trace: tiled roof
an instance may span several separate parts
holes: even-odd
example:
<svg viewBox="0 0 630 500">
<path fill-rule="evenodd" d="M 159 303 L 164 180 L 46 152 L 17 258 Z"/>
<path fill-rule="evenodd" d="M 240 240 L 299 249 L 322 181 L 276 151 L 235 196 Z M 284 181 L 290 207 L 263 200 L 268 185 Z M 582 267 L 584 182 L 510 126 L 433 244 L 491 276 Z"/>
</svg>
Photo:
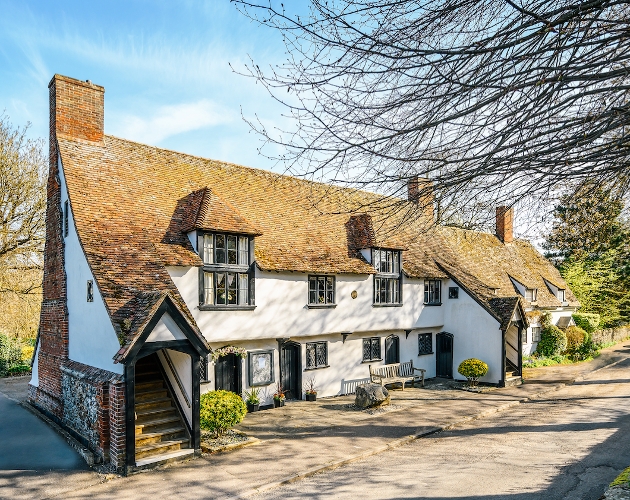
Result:
<svg viewBox="0 0 630 500">
<path fill-rule="evenodd" d="M 195 322 L 166 270 L 166 266 L 200 266 L 201 262 L 185 232 L 195 228 L 257 235 L 254 256 L 261 270 L 280 271 L 373 274 L 375 270 L 357 252 L 357 246 L 364 239 L 374 246 L 403 249 L 403 270 L 408 277 L 441 279 L 455 272 L 480 299 L 490 304 L 491 297 L 506 298 L 516 296 L 508 275 L 538 289 L 539 306 L 560 306 L 544 284 L 543 277 L 559 285 L 565 284 L 556 269 L 527 242 L 519 241 L 504 246 L 494 235 L 441 227 L 427 233 L 424 223 L 403 223 L 401 211 L 388 215 L 388 205 L 380 213 L 377 206 L 382 198 L 375 194 L 306 181 L 261 170 L 196 157 L 107 136 L 100 142 L 71 140 L 60 135 L 58 141 L 76 227 L 87 258 L 123 346 L 128 346 L 160 300 L 168 295 L 196 330 Z M 567 287 L 567 301 L 577 303 Z M 449 274 L 438 263 L 451 266 Z M 369 220 L 364 216 L 367 206 L 370 212 Z"/>
</svg>

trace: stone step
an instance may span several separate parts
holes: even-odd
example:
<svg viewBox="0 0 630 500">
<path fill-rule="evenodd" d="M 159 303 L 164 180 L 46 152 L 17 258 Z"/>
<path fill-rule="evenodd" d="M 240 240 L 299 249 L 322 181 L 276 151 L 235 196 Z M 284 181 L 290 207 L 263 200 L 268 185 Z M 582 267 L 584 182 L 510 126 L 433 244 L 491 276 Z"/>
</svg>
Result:
<svg viewBox="0 0 630 500">
<path fill-rule="evenodd" d="M 135 404 L 135 410 L 136 414 L 141 413 L 145 410 L 155 409 L 162 408 L 167 408 L 172 407 L 172 401 L 170 397 L 162 397 L 140 402 Z"/>
<path fill-rule="evenodd" d="M 143 446 L 136 448 L 136 461 L 140 459 L 152 456 L 169 453 L 181 449 L 183 445 L 188 445 L 188 439 L 173 439 L 175 440 L 163 441 Z"/>
<path fill-rule="evenodd" d="M 508 387 L 520 385 L 522 384 L 522 378 L 519 374 L 518 376 L 506 376 L 505 381 L 505 386 Z"/>
<path fill-rule="evenodd" d="M 173 427 L 159 431 L 148 433 L 136 434 L 135 440 L 137 449 L 143 446 L 155 443 L 187 438 L 185 430 L 181 425 L 178 425 Z"/>
<path fill-rule="evenodd" d="M 164 387 L 160 389 L 155 389 L 138 392 L 137 389 L 135 395 L 135 400 L 136 404 L 161 398 L 166 398 L 168 395 L 167 391 Z"/>
<path fill-rule="evenodd" d="M 154 432 L 167 428 L 172 427 L 176 424 L 180 424 L 181 420 L 179 416 L 176 412 L 171 412 L 165 415 L 162 413 L 157 414 L 159 418 L 145 417 L 145 422 L 139 423 L 136 420 L 135 431 L 136 435 Z"/>
</svg>

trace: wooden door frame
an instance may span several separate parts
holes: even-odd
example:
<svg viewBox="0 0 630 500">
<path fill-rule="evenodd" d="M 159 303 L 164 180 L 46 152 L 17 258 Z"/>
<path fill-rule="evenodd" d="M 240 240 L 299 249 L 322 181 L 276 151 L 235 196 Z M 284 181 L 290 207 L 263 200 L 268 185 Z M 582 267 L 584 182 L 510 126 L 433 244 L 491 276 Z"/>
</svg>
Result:
<svg viewBox="0 0 630 500">
<path fill-rule="evenodd" d="M 236 357 L 238 362 L 237 388 L 238 392 L 235 392 L 240 395 L 242 394 L 243 383 L 242 381 L 243 375 L 243 358 L 233 353 L 227 354 Z M 217 389 L 217 382 L 218 378 L 217 373 L 217 362 L 214 362 L 215 391 Z M 220 359 L 222 358 L 217 358 Z"/>
<path fill-rule="evenodd" d="M 287 346 L 296 347 L 298 351 L 297 362 L 297 379 L 298 393 L 295 399 L 298 400 L 302 399 L 302 353 L 301 344 L 297 342 L 289 340 L 284 340 L 286 341 L 279 342 L 279 383 L 282 384 L 283 380 L 283 372 L 282 368 L 283 362 L 282 349 Z M 283 390 L 286 389 L 283 385 Z"/>
</svg>

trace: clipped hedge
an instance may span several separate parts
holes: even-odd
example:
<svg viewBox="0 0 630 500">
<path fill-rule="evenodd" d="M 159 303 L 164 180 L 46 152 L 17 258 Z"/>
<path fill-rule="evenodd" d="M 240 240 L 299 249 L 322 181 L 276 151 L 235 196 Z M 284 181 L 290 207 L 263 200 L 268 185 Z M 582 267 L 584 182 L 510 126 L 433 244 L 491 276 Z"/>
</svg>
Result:
<svg viewBox="0 0 630 500">
<path fill-rule="evenodd" d="M 536 350 L 537 354 L 547 357 L 550 357 L 560 355 L 566 351 L 567 347 L 567 338 L 564 332 L 558 328 L 558 327 L 547 322 L 543 322 L 543 325 L 541 333 L 541 339 L 538 343 Z"/>
<path fill-rule="evenodd" d="M 209 431 L 218 436 L 226 432 L 227 430 L 241 422 L 247 412 L 247 407 L 241 396 L 232 392 L 221 390 L 208 392 L 202 395 L 200 399 L 200 423 L 201 429 Z"/>
<path fill-rule="evenodd" d="M 572 316 L 574 321 L 578 327 L 582 328 L 586 332 L 590 334 L 597 330 L 600 324 L 600 315 L 593 313 L 574 313 Z"/>
<path fill-rule="evenodd" d="M 567 353 L 571 353 L 578 349 L 589 337 L 586 331 L 581 328 L 577 326 L 570 326 L 565 329 L 565 333 L 567 340 L 567 347 L 566 349 Z"/>
<path fill-rule="evenodd" d="M 462 375 L 467 378 L 469 385 L 472 387 L 476 386 L 478 379 L 486 375 L 488 371 L 488 365 L 484 362 L 478 359 L 474 358 L 470 358 L 461 362 L 458 367 L 458 372 Z"/>
</svg>

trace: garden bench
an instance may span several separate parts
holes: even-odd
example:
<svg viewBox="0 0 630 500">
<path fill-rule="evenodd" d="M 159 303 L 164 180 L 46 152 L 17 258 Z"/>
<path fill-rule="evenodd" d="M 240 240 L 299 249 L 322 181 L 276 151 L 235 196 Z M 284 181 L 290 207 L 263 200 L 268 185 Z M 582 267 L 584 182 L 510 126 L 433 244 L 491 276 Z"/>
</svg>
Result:
<svg viewBox="0 0 630 500">
<path fill-rule="evenodd" d="M 389 364 L 376 367 L 369 365 L 370 379 L 371 382 L 379 382 L 383 386 L 386 384 L 401 383 L 404 391 L 405 382 L 410 381 L 415 388 L 415 381 L 420 378 L 423 388 L 426 369 L 413 368 L 413 360 L 408 362 Z M 417 376 L 415 372 L 421 372 Z"/>
</svg>

